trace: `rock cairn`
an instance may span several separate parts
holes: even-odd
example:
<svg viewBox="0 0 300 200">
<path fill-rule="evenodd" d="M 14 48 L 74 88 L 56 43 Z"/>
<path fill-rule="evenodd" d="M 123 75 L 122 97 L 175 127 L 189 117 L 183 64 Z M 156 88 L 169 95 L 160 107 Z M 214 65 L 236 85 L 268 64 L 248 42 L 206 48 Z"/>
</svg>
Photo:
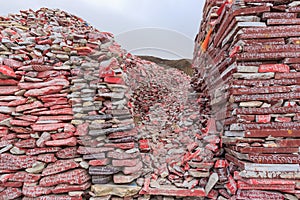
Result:
<svg viewBox="0 0 300 200">
<path fill-rule="evenodd" d="M 203 19 L 196 42 L 194 58 L 195 74 L 192 82 L 195 89 L 201 93 L 200 106 L 203 113 L 203 126 L 209 126 L 212 118 L 216 121 L 217 132 L 221 133 L 223 146 L 226 152 L 225 157 L 229 165 L 225 185 L 231 184 L 227 191 L 229 195 L 223 195 L 219 199 L 227 198 L 236 199 L 299 199 L 299 177 L 299 140 L 300 136 L 299 127 L 300 96 L 299 53 L 299 18 L 300 6 L 299 1 L 279 0 L 270 0 L 258 1 L 254 0 L 230 1 L 211 0 L 206 2 L 203 15 Z"/>
</svg>

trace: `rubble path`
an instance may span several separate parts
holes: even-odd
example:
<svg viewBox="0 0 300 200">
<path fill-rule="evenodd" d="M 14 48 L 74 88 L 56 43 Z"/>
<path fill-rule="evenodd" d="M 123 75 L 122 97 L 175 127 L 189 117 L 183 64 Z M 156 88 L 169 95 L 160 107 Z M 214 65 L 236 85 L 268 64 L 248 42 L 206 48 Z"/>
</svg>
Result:
<svg viewBox="0 0 300 200">
<path fill-rule="evenodd" d="M 206 142 L 202 140 L 201 132 L 202 126 L 200 122 L 199 112 L 198 94 L 194 92 L 190 84 L 190 77 L 177 69 L 171 68 L 165 68 L 149 62 L 148 64 L 138 65 L 131 69 L 128 74 L 129 85 L 132 90 L 132 97 L 131 101 L 133 105 L 134 115 L 138 132 L 139 141 L 143 141 L 139 147 L 142 152 L 143 161 L 145 165 L 144 170 L 149 175 L 151 188 L 163 188 L 163 186 L 191 189 L 198 185 L 200 180 L 199 177 L 209 177 L 209 168 L 203 171 L 201 175 L 195 170 L 191 164 L 186 163 L 191 160 L 200 163 L 209 163 L 213 161 L 214 154 L 209 147 Z M 218 143 L 218 137 L 214 143 Z"/>
</svg>

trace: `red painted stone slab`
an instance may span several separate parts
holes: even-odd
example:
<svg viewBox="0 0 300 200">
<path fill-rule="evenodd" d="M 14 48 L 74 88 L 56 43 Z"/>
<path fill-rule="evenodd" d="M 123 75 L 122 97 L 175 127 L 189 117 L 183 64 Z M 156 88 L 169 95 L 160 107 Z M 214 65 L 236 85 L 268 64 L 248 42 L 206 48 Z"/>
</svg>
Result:
<svg viewBox="0 0 300 200">
<path fill-rule="evenodd" d="M 49 194 L 51 193 L 51 188 L 36 186 L 25 186 L 24 184 L 24 188 L 23 186 L 22 192 L 25 196 L 30 197 L 36 197 Z"/>
<path fill-rule="evenodd" d="M 36 155 L 46 153 L 54 153 L 60 150 L 62 148 L 58 147 L 50 147 L 48 148 L 36 148 L 27 150 L 26 153 L 28 155 Z"/>
<path fill-rule="evenodd" d="M 157 195 L 168 196 L 185 197 L 202 197 L 206 196 L 204 189 L 200 188 L 199 189 L 197 188 L 189 190 L 187 189 L 176 189 L 154 188 L 149 188 L 148 191 L 142 190 L 141 190 L 139 194 L 144 195 Z"/>
<path fill-rule="evenodd" d="M 300 49 L 299 45 L 289 44 L 285 44 L 281 45 L 277 44 L 273 45 L 274 44 L 270 44 L 266 45 L 254 45 L 244 46 L 243 49 L 244 52 L 255 53 L 264 53 L 281 52 L 290 52 L 299 51 Z M 277 64 L 280 65 L 282 64 Z M 275 63 L 274 65 L 276 65 Z"/>
<path fill-rule="evenodd" d="M 27 121 L 32 122 L 36 122 L 38 118 L 38 117 L 30 115 L 24 115 L 20 116 L 17 116 L 16 119 L 24 120 Z"/>
<path fill-rule="evenodd" d="M 106 158 L 100 160 L 99 159 L 95 160 L 91 160 L 88 162 L 90 166 L 105 166 L 109 164 L 110 163 L 110 159 Z"/>
<path fill-rule="evenodd" d="M 261 124 L 257 124 L 253 123 L 243 124 L 244 131 L 245 130 L 251 130 L 260 129 L 258 130 L 265 129 L 269 129 L 286 130 L 292 130 L 290 131 L 296 130 L 296 131 L 300 129 L 300 124 L 298 123 L 291 122 L 287 123 L 271 122 L 272 123 Z"/>
<path fill-rule="evenodd" d="M 293 99 L 300 99 L 300 93 L 296 93 L 297 92 L 293 93 L 282 93 L 266 94 L 248 95 L 233 96 L 234 102 L 254 101 L 257 101 L 255 100 L 262 101 L 277 100 L 286 99 L 284 100 Z"/>
<path fill-rule="evenodd" d="M 239 174 L 241 177 L 249 179 L 250 178 L 268 179 L 282 179 L 291 180 L 295 180 L 300 178 L 300 172 L 293 172 L 285 171 L 287 172 L 271 171 L 267 171 L 263 173 L 259 172 L 245 170 L 240 172 L 239 173 Z"/>
<path fill-rule="evenodd" d="M 62 149 L 57 152 L 56 155 L 59 158 L 64 159 L 68 159 L 75 158 L 80 156 L 77 152 L 77 147 L 70 147 L 66 148 L 66 147 Z"/>
<path fill-rule="evenodd" d="M 38 117 L 38 121 L 44 121 L 53 120 L 57 120 L 68 121 L 73 119 L 73 116 L 71 115 L 58 115 L 56 116 L 42 116 Z"/>
<path fill-rule="evenodd" d="M 31 127 L 33 131 L 55 131 L 61 128 L 71 127 L 74 128 L 73 125 L 72 125 L 68 123 L 58 123 L 54 124 L 35 124 L 31 125 Z"/>
<path fill-rule="evenodd" d="M 82 197 L 78 197 L 76 196 L 72 197 L 68 195 L 47 195 L 45 196 L 41 196 L 34 199 L 35 200 L 83 200 L 83 198 Z M 21 200 L 33 200 L 31 199 L 33 198 L 25 197 Z"/>
<path fill-rule="evenodd" d="M 11 79 L 0 79 L 0 85 L 3 86 L 14 86 L 18 85 L 19 82 L 15 80 Z"/>
<path fill-rule="evenodd" d="M 296 25 L 299 25 L 300 23 L 300 19 L 296 18 L 297 19 L 287 19 L 281 18 L 283 19 L 268 19 L 267 22 L 268 25 L 294 25 L 292 24 Z"/>
<path fill-rule="evenodd" d="M 240 114 L 247 115 L 253 115 L 270 114 L 277 114 L 294 113 L 300 113 L 300 106 L 295 106 L 297 107 L 278 107 L 260 108 L 239 108 L 235 110 L 237 115 L 242 115 Z"/>
<path fill-rule="evenodd" d="M 20 90 L 19 89 L 17 86 L 16 86 L 0 86 L 0 95 L 11 95 Z"/>
<path fill-rule="evenodd" d="M 282 79 L 274 80 L 276 79 L 264 80 L 233 80 L 232 83 L 233 86 L 252 86 L 261 87 L 265 86 L 280 85 L 299 85 L 300 83 L 300 78 L 295 78 L 297 79 Z"/>
<path fill-rule="evenodd" d="M 289 30 L 283 31 L 284 30 L 273 32 L 271 31 L 273 30 L 268 30 L 268 32 L 264 31 L 266 32 L 247 33 L 242 34 L 238 35 L 238 37 L 240 40 L 249 39 L 253 39 L 253 38 L 257 39 L 261 39 L 278 38 L 282 38 L 295 37 L 299 37 L 300 35 L 299 31 L 298 29 L 294 29 L 294 32 L 293 30 Z M 248 31 L 245 29 L 243 29 L 243 31 Z"/>
<path fill-rule="evenodd" d="M 295 185 L 253 185 L 247 184 L 241 181 L 238 181 L 237 186 L 238 184 L 238 189 L 247 190 L 277 190 L 275 191 L 293 190 L 295 187 Z"/>
<path fill-rule="evenodd" d="M 0 154 L 0 169 L 16 170 L 25 169 L 23 168 L 28 168 L 32 167 L 34 163 L 35 163 L 37 159 L 35 157 L 29 156 L 15 156 L 10 154 L 4 153 L 5 154 Z"/>
<path fill-rule="evenodd" d="M 238 151 L 242 153 L 268 153 L 272 154 L 283 153 L 297 153 L 299 152 L 299 148 L 294 147 L 287 145 L 288 146 L 283 148 L 281 147 L 278 148 L 274 147 L 267 147 L 269 148 L 263 147 L 246 147 L 238 148 Z M 300 142 L 299 140 L 299 145 L 297 146 L 300 146 Z M 277 141 L 280 142 L 281 142 L 281 140 Z M 280 144 L 279 144 L 280 146 L 282 145 Z M 295 140 L 290 140 L 293 141 Z"/>
<path fill-rule="evenodd" d="M 121 138 L 129 136 L 136 136 L 137 134 L 137 130 L 135 129 L 131 129 L 133 130 L 121 132 L 116 132 L 112 133 L 107 136 L 109 139 L 114 139 Z"/>
<path fill-rule="evenodd" d="M 14 71 L 11 67 L 4 65 L 0 65 L 0 78 L 3 77 L 3 78 L 16 77 L 16 75 Z"/>
<path fill-rule="evenodd" d="M 35 148 L 36 146 L 36 140 L 32 138 L 31 139 L 23 140 L 14 144 L 16 147 L 23 148 Z"/>
<path fill-rule="evenodd" d="M 275 164 L 300 164 L 300 157 L 299 155 L 289 154 L 249 154 L 249 160 L 255 163 Z"/>
<path fill-rule="evenodd" d="M 98 147 L 100 148 L 92 147 L 85 147 L 81 146 L 77 148 L 79 149 L 76 151 L 80 154 L 86 155 L 87 154 L 92 154 L 106 152 L 115 150 L 113 149 L 115 148 L 107 147 Z"/>
<path fill-rule="evenodd" d="M 110 147 L 124 149 L 124 150 L 133 149 L 135 145 L 134 142 L 131 142 L 127 143 L 110 143 L 110 144 L 108 143 L 103 146 L 107 147 Z"/>
<path fill-rule="evenodd" d="M 62 146 L 76 146 L 77 142 L 77 141 L 76 137 L 72 137 L 65 139 L 55 140 L 45 141 L 45 145 L 48 146 L 59 146 L 57 147 Z"/>
<path fill-rule="evenodd" d="M 125 153 L 113 152 L 111 151 L 107 153 L 107 157 L 115 159 L 121 159 L 119 160 L 126 159 L 132 159 L 136 158 L 141 154 L 137 153 L 133 153 L 131 154 L 127 153 L 123 152 Z"/>
<path fill-rule="evenodd" d="M 214 39 L 214 44 L 217 44 L 214 46 L 219 46 L 221 43 L 224 37 L 226 37 L 227 36 L 223 33 L 228 29 L 229 24 L 235 16 L 244 15 L 256 14 L 261 13 L 268 12 L 270 11 L 270 7 L 268 6 L 257 6 L 255 7 L 247 7 L 235 10 L 231 15 L 227 15 L 224 19 L 220 25 L 220 28 L 217 33 Z"/>
<path fill-rule="evenodd" d="M 283 200 L 285 199 L 284 195 L 278 192 L 273 192 L 257 190 L 238 190 L 237 193 L 237 198 L 240 199 L 272 199 Z"/>
<path fill-rule="evenodd" d="M 290 92 L 292 89 L 291 87 L 285 86 L 273 86 L 269 87 L 253 88 L 238 88 L 232 89 L 231 88 L 230 93 L 234 95 L 251 94 L 261 94 L 284 93 Z"/>
<path fill-rule="evenodd" d="M 42 175 L 42 176 L 46 176 L 55 174 L 60 173 L 64 171 L 65 171 L 79 167 L 79 164 L 72 160 L 59 160 L 54 163 L 50 164 L 43 170 Z"/>
<path fill-rule="evenodd" d="M 52 134 L 51 133 L 51 137 L 53 140 L 57 140 L 70 138 L 75 135 L 74 134 L 73 132 L 60 132 L 62 133 Z"/>
<path fill-rule="evenodd" d="M 5 189 L 5 190 L 0 193 L 0 197 L 4 199 L 2 200 L 14 200 L 21 196 L 22 194 L 22 193 L 21 189 L 17 188 L 13 188 L 9 187 Z"/>
<path fill-rule="evenodd" d="M 51 163 L 56 161 L 57 159 L 54 154 L 40 154 L 39 156 L 38 154 L 37 160 L 40 161 L 47 163 Z"/>
<path fill-rule="evenodd" d="M 295 79 L 300 78 L 300 72 L 295 72 L 293 73 L 276 73 L 275 78 L 276 79 Z"/>
<path fill-rule="evenodd" d="M 259 68 L 258 72 L 283 72 L 281 73 L 288 72 L 286 73 L 290 72 L 290 69 L 288 65 L 284 64 L 262 64 L 264 65 L 260 65 Z M 299 48 L 298 52 L 300 50 Z"/>
<path fill-rule="evenodd" d="M 52 191 L 54 194 L 65 193 L 73 191 L 84 191 L 88 189 L 91 185 L 90 181 L 80 185 L 76 185 L 62 184 L 57 186 L 53 189 L 52 190 Z"/>
<path fill-rule="evenodd" d="M 43 105 L 40 101 L 36 101 L 34 102 L 29 104 L 21 105 L 16 107 L 16 112 L 20 112 L 33 109 L 38 108 L 44 107 L 43 106 Z"/>
<path fill-rule="evenodd" d="M 27 97 L 31 96 L 32 97 L 42 96 L 45 95 L 49 94 L 58 93 L 62 90 L 63 87 L 61 86 L 47 86 L 49 87 L 45 87 L 40 89 L 31 89 L 26 92 L 25 92 L 24 96 Z"/>
<path fill-rule="evenodd" d="M 21 82 L 17 85 L 22 89 L 30 90 L 33 89 L 37 89 L 49 86 L 59 86 L 68 87 L 70 83 L 69 82 L 69 81 L 65 79 L 61 79 L 57 78 L 58 79 L 55 79 L 48 81 L 37 83 L 32 84 L 32 83 Z"/>
<path fill-rule="evenodd" d="M 67 183 L 65 184 L 82 184 L 89 180 L 90 178 L 85 169 L 77 169 L 75 170 L 69 171 L 67 172 L 54 175 L 52 175 L 45 177 L 40 180 L 40 186 L 44 187 Z"/>
<path fill-rule="evenodd" d="M 245 61 L 262 60 L 278 60 L 283 59 L 287 57 L 294 58 L 296 58 L 300 56 L 300 52 L 277 52 L 259 53 L 252 53 L 244 52 L 246 53 L 241 53 L 236 55 L 237 62 L 238 61 Z"/>
<path fill-rule="evenodd" d="M 297 13 L 281 12 L 265 12 L 264 14 L 263 12 L 262 18 L 265 19 L 271 19 L 269 18 L 278 19 L 282 19 L 297 18 Z"/>
<path fill-rule="evenodd" d="M 51 110 L 36 112 L 32 114 L 35 115 L 53 115 L 51 116 L 56 115 L 72 115 L 74 114 L 72 108 L 65 108 L 63 109 Z"/>
<path fill-rule="evenodd" d="M 287 137 L 296 138 L 300 137 L 300 133 L 299 129 L 297 130 L 274 130 L 266 129 L 264 130 L 247 130 L 245 136 L 246 137 L 248 137 L 253 138 L 251 137 L 260 138 L 264 138 L 270 136 L 270 135 L 274 137 Z"/>
<path fill-rule="evenodd" d="M 300 145 L 300 139 L 286 139 L 282 140 L 278 140 L 277 139 L 276 144 L 282 147 L 299 147 Z"/>
<path fill-rule="evenodd" d="M 119 167 L 127 167 L 125 166 L 131 167 L 136 166 L 138 163 L 139 159 L 130 159 L 126 160 L 112 160 L 112 166 Z"/>
</svg>

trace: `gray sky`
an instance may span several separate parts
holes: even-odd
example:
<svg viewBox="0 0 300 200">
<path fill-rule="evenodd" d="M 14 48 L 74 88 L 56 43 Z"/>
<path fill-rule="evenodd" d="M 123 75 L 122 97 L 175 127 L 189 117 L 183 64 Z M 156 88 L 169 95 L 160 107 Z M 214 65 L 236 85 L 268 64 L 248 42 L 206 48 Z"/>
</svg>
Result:
<svg viewBox="0 0 300 200">
<path fill-rule="evenodd" d="M 10 13 L 17 13 L 21 10 L 30 9 L 36 10 L 42 7 L 57 8 L 78 16 L 82 18 L 101 31 L 106 31 L 111 32 L 115 35 L 117 42 L 130 52 L 136 54 L 148 54 L 166 58 L 191 58 L 193 50 L 193 40 L 198 31 L 202 15 L 202 10 L 205 0 L 6 0 L 2 0 L 0 11 L 1 16 L 5 16 Z"/>
</svg>

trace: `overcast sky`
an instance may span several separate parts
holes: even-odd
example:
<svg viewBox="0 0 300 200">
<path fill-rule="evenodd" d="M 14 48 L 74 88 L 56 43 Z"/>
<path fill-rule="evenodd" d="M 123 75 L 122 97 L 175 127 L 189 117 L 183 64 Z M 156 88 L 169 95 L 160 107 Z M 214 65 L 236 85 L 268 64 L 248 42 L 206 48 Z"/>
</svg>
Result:
<svg viewBox="0 0 300 200">
<path fill-rule="evenodd" d="M 3 17 L 10 13 L 17 13 L 21 10 L 30 9 L 36 10 L 42 7 L 57 8 L 61 9 L 78 16 L 82 18 L 101 31 L 108 31 L 114 34 L 118 43 L 122 44 L 122 47 L 135 54 L 149 54 L 161 57 L 170 58 L 191 58 L 193 49 L 193 40 L 198 31 L 202 15 L 202 9 L 205 0 L 6 0 L 2 0 L 0 8 L 0 13 Z"/>
</svg>

